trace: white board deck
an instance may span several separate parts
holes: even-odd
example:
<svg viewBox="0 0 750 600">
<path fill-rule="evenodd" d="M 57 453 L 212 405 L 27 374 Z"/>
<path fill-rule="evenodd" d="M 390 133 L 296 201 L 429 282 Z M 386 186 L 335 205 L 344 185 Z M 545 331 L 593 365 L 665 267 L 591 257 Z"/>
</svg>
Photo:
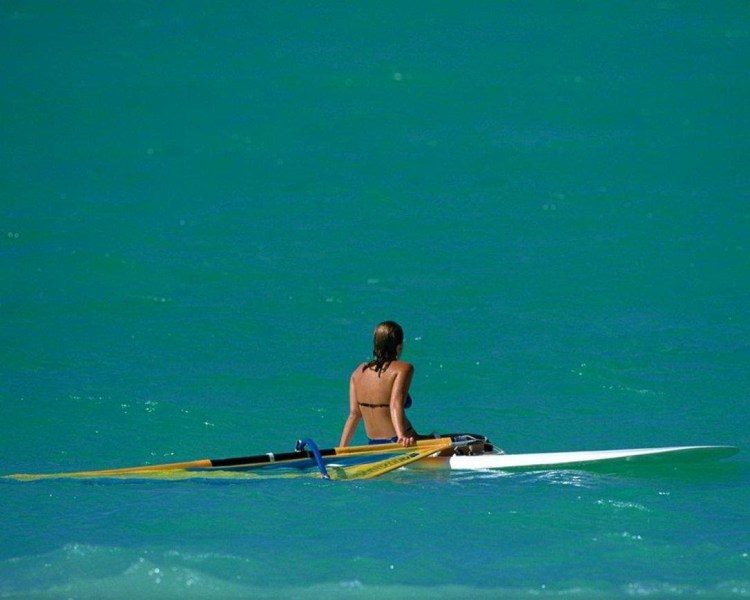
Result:
<svg viewBox="0 0 750 600">
<path fill-rule="evenodd" d="M 671 447 L 586 451 L 518 454 L 489 454 L 470 456 L 431 457 L 415 463 L 414 467 L 461 470 L 544 468 L 557 468 L 600 463 L 610 461 L 633 461 L 651 458 L 663 458 L 677 462 L 717 460 L 731 456 L 739 452 L 738 448 L 731 446 L 680 446 Z"/>
</svg>

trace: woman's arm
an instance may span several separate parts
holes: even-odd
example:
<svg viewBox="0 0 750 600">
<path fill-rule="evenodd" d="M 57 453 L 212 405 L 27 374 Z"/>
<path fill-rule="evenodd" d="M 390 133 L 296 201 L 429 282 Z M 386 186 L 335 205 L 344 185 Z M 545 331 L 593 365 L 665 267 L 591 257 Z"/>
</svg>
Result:
<svg viewBox="0 0 750 600">
<path fill-rule="evenodd" d="M 409 363 L 400 363 L 400 367 L 396 374 L 392 389 L 390 403 L 390 410 L 392 422 L 398 438 L 398 442 L 405 446 L 412 445 L 415 441 L 413 437 L 407 437 L 404 410 L 404 403 L 409 390 L 414 371 L 414 367 Z"/>
<path fill-rule="evenodd" d="M 361 411 L 357 400 L 354 382 L 354 375 L 351 376 L 349 387 L 349 414 L 344 425 L 341 436 L 339 447 L 344 447 L 349 445 L 354 434 L 361 419 Z"/>
</svg>

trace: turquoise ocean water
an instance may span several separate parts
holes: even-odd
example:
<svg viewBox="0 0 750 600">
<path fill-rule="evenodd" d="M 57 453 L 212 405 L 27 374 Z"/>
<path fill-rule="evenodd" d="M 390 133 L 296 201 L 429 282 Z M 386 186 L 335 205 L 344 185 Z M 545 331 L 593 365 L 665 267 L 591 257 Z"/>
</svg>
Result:
<svg viewBox="0 0 750 600">
<path fill-rule="evenodd" d="M 405 358 L 416 364 L 411 418 L 419 430 L 484 432 L 508 453 L 727 443 L 743 450 L 728 461 L 689 468 L 669 465 L 617 472 L 397 473 L 369 482 L 334 483 L 303 479 L 244 482 L 0 482 L 0 598 L 437 598 L 750 596 L 750 343 L 750 174 L 750 5 L 746 2 L 362 2 L 4 2 L 0 3 L 0 447 L 3 474 L 86 469 L 286 451 L 302 436 L 333 447 L 345 418 L 349 371 L 369 355 L 372 327 L 383 319 L 397 319 L 406 329 Z"/>
</svg>

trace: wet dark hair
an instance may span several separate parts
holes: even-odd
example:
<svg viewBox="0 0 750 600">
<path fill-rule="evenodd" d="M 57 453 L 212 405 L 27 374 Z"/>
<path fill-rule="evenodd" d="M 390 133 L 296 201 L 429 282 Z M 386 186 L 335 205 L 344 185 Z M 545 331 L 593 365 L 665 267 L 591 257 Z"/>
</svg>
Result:
<svg viewBox="0 0 750 600">
<path fill-rule="evenodd" d="M 403 343 L 404 336 L 402 327 L 397 323 L 393 321 L 384 321 L 375 328 L 373 335 L 373 353 L 374 359 L 367 363 L 365 369 L 374 367 L 379 374 L 386 370 L 389 364 L 398 358 L 398 346 Z"/>
</svg>

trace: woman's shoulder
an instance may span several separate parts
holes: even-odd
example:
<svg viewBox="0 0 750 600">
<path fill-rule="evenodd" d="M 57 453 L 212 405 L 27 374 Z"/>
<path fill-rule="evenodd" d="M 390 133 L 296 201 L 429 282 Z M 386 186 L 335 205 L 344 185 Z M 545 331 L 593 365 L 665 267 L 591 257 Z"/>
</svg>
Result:
<svg viewBox="0 0 750 600">
<path fill-rule="evenodd" d="M 368 362 L 361 362 L 352 372 L 351 377 L 354 378 L 362 374 L 367 368 L 369 364 Z"/>
<path fill-rule="evenodd" d="M 404 373 L 410 373 L 414 371 L 414 367 L 411 363 L 403 361 L 398 360 L 391 363 L 391 367 L 399 372 Z"/>
</svg>

